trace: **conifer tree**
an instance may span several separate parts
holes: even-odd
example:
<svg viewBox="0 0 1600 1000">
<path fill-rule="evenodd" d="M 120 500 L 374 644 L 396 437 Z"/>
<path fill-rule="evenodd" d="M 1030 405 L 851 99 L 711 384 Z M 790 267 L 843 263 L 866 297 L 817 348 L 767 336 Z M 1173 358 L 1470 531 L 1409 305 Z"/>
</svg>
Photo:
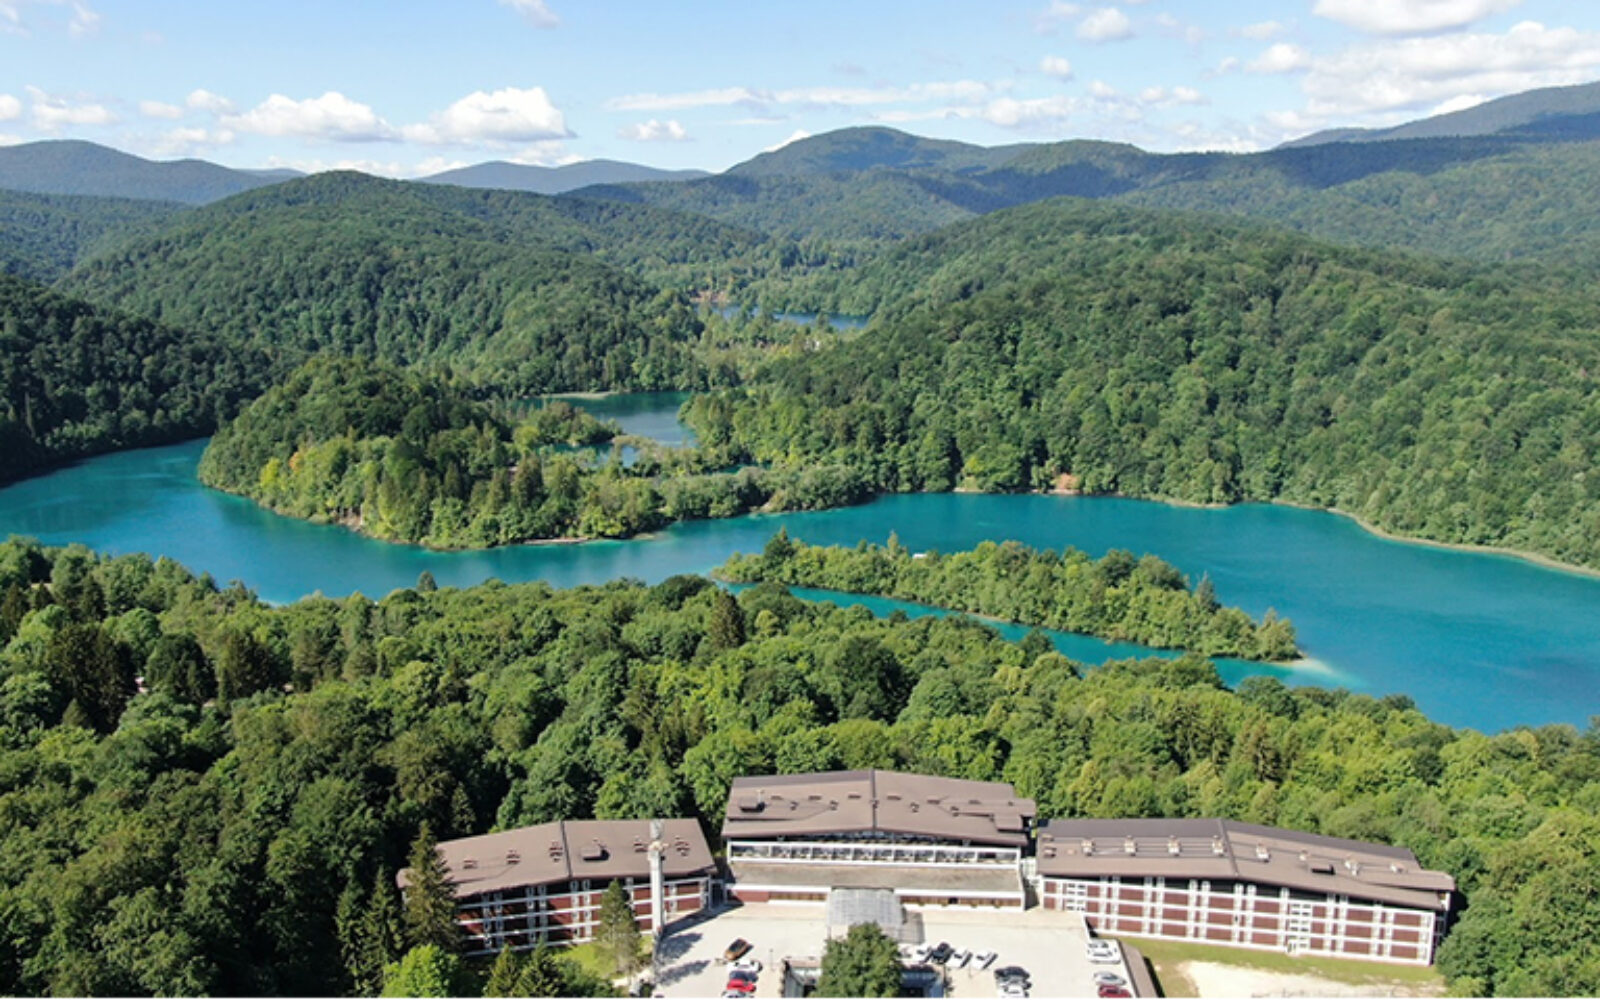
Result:
<svg viewBox="0 0 1600 1000">
<path fill-rule="evenodd" d="M 371 996 L 383 988 L 383 973 L 386 966 L 398 960 L 403 952 L 403 928 L 402 917 L 397 901 L 392 877 L 388 871 L 380 868 L 365 907 L 358 931 L 358 953 L 350 971 L 357 994 Z"/>
<path fill-rule="evenodd" d="M 546 995 L 519 993 L 523 970 L 523 964 L 516 953 L 509 946 L 503 947 L 490 970 L 483 992 L 483 997 L 513 997 L 527 995 Z"/>
<path fill-rule="evenodd" d="M 746 638 L 743 612 L 734 596 L 725 590 L 718 588 L 714 591 L 708 635 L 713 649 L 720 651 L 735 648 L 742 645 Z"/>
<path fill-rule="evenodd" d="M 448 952 L 454 951 L 459 943 L 460 931 L 455 921 L 456 905 L 447 870 L 439 853 L 430 825 L 424 821 L 412 846 L 406 878 L 404 915 L 407 941 L 412 948 L 432 944 Z"/>
<path fill-rule="evenodd" d="M 601 896 L 595 942 L 613 959 L 618 976 L 630 976 L 641 967 L 640 950 L 640 936 L 629 894 L 620 881 L 613 879 Z"/>
</svg>

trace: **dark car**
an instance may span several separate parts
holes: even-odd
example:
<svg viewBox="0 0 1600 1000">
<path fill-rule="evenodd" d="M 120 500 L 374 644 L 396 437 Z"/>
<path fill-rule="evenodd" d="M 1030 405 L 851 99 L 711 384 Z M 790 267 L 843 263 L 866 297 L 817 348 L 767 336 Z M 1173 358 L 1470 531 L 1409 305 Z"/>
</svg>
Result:
<svg viewBox="0 0 1600 1000">
<path fill-rule="evenodd" d="M 1025 969 L 1017 966 L 1000 967 L 994 971 L 995 980 L 997 985 L 1003 985 L 1009 982 L 1016 982 L 1027 986 L 1030 981 L 1029 975 Z"/>
<path fill-rule="evenodd" d="M 725 950 L 724 955 L 724 959 L 730 962 L 738 960 L 751 951 L 753 946 L 747 941 L 741 938 L 736 938 Z"/>
<path fill-rule="evenodd" d="M 954 949 L 948 942 L 940 942 L 929 955 L 929 960 L 940 965 L 946 964 L 954 953 Z"/>
</svg>

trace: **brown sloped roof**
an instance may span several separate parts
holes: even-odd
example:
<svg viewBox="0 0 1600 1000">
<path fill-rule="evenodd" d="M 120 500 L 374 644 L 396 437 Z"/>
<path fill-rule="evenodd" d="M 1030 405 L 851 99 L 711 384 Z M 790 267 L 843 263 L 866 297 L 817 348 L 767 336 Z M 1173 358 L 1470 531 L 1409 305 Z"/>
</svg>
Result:
<svg viewBox="0 0 1600 1000">
<path fill-rule="evenodd" d="M 1218 819 L 1050 820 L 1038 834 L 1038 871 L 1048 877 L 1154 877 L 1240 880 L 1319 893 L 1332 892 L 1370 900 L 1426 909 L 1443 909 L 1456 884 L 1449 874 L 1423 868 L 1412 852 L 1404 848 Z"/>
<path fill-rule="evenodd" d="M 575 879 L 606 880 L 649 877 L 650 820 L 581 820 L 549 823 L 438 843 L 457 899 L 505 889 L 566 882 Z M 698 822 L 691 819 L 671 819 L 663 821 L 663 872 L 668 879 L 713 873 L 717 868 Z M 407 883 L 405 870 L 396 879 L 402 887 Z"/>
<path fill-rule="evenodd" d="M 733 782 L 722 828 L 723 839 L 799 838 L 873 832 L 990 845 L 1024 847 L 1035 810 L 1034 801 L 1017 797 L 1012 785 L 878 770 L 862 770 L 775 776 L 740 777 Z"/>
</svg>

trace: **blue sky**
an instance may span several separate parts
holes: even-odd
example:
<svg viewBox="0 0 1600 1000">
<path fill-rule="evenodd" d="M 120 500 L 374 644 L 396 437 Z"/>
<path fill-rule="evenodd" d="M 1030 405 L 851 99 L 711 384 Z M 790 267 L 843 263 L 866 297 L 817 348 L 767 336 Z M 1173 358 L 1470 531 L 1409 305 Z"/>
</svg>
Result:
<svg viewBox="0 0 1600 1000">
<path fill-rule="evenodd" d="M 1391 124 L 1529 88 L 1600 80 L 1600 4 L 1567 0 L 1086 0 L 873 2 L 522 0 L 255 2 L 251 0 L 0 0 L 0 143 L 82 137 L 151 157 L 199 156 L 235 166 L 352 167 L 402 177 L 495 158 L 549 164 L 599 157 L 716 171 L 798 136 L 869 123 L 988 145 L 1081 137 L 1127 141 L 1152 150 L 1263 148 L 1322 127 Z"/>
</svg>

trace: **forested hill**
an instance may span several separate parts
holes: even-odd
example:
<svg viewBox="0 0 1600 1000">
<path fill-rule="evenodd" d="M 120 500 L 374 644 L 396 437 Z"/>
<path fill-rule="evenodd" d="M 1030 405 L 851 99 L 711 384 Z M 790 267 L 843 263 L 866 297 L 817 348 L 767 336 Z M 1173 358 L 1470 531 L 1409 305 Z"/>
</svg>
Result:
<svg viewBox="0 0 1600 1000">
<path fill-rule="evenodd" d="M 141 199 L 201 204 L 254 188 L 280 183 L 294 172 L 237 170 L 200 160 L 153 161 L 91 142 L 76 140 L 47 140 L 0 148 L 0 188 L 41 193 Z"/>
<path fill-rule="evenodd" d="M 400 365 L 441 360 L 483 384 L 510 391 L 695 388 L 705 379 L 689 348 L 700 324 L 686 295 L 664 290 L 628 272 L 725 273 L 767 249 L 760 239 L 707 220 L 690 219 L 653 209 L 555 200 L 535 195 L 389 182 L 354 174 L 331 174 L 296 181 L 186 213 L 158 232 L 79 265 L 61 287 L 98 302 L 271 351 L 306 354 L 324 351 L 377 358 Z"/>
<path fill-rule="evenodd" d="M 1529 259 L 1569 266 L 1600 267 L 1600 210 L 1589 195 L 1600 175 L 1600 145 L 1590 133 L 1550 131 L 1281 148 L 1254 154 L 1149 153 L 1125 144 L 1085 141 L 994 148 L 968 147 L 941 157 L 935 143 L 883 129 L 861 129 L 812 137 L 741 165 L 720 176 L 686 183 L 629 185 L 585 189 L 580 196 L 664 205 L 796 240 L 826 240 L 835 244 L 899 239 L 1003 208 L 1061 196 L 1118 199 L 1148 206 L 1212 211 L 1269 221 L 1350 245 L 1417 250 L 1486 261 Z"/>
<path fill-rule="evenodd" d="M 271 364 L 260 351 L 101 309 L 13 277 L 0 274 L 0 483 L 13 480 L 69 459 L 112 450 L 169 442 L 208 433 L 262 388 Z"/>
<path fill-rule="evenodd" d="M 1600 306 L 1591 297 L 1525 285 L 1478 269 L 1333 247 L 1265 228 L 1062 199 L 1001 212 L 909 244 L 861 273 L 857 302 L 893 303 L 870 336 L 770 367 L 764 385 L 733 397 L 697 401 L 688 414 L 702 441 L 732 441 L 752 459 L 826 459 L 860 467 L 882 489 L 1078 489 L 1209 502 L 1279 499 L 1348 510 L 1393 530 L 1432 539 L 1524 548 L 1584 565 L 1600 565 L 1600 337 Z"/>
<path fill-rule="evenodd" d="M 1372 697 L 1252 678 L 1233 692 L 1197 657 L 1081 668 L 1053 652 L 1042 634 L 1013 645 L 969 618 L 895 620 L 799 600 L 768 584 L 733 596 L 697 577 L 556 591 L 542 583 L 433 590 L 428 581 L 385 597 L 311 598 L 276 608 L 145 555 L 108 559 L 14 541 L 0 544 L 0 821 L 0 993 L 56 996 L 375 995 L 404 947 L 393 875 L 424 822 L 443 838 L 560 819 L 690 815 L 714 826 L 737 776 L 877 767 L 1012 783 L 1047 816 L 1221 817 L 1409 846 L 1426 866 L 1453 872 L 1467 901 L 1440 952 L 1455 995 L 1593 996 L 1600 987 L 1592 927 L 1600 922 L 1600 736 L 1557 725 L 1490 736 L 1431 723 L 1402 696 Z"/>
<path fill-rule="evenodd" d="M 79 260 L 119 238 L 160 223 L 181 212 L 184 206 L 171 202 L 81 196 L 37 194 L 0 190 L 0 271 L 43 282 L 51 282 L 66 274 Z"/>
</svg>

